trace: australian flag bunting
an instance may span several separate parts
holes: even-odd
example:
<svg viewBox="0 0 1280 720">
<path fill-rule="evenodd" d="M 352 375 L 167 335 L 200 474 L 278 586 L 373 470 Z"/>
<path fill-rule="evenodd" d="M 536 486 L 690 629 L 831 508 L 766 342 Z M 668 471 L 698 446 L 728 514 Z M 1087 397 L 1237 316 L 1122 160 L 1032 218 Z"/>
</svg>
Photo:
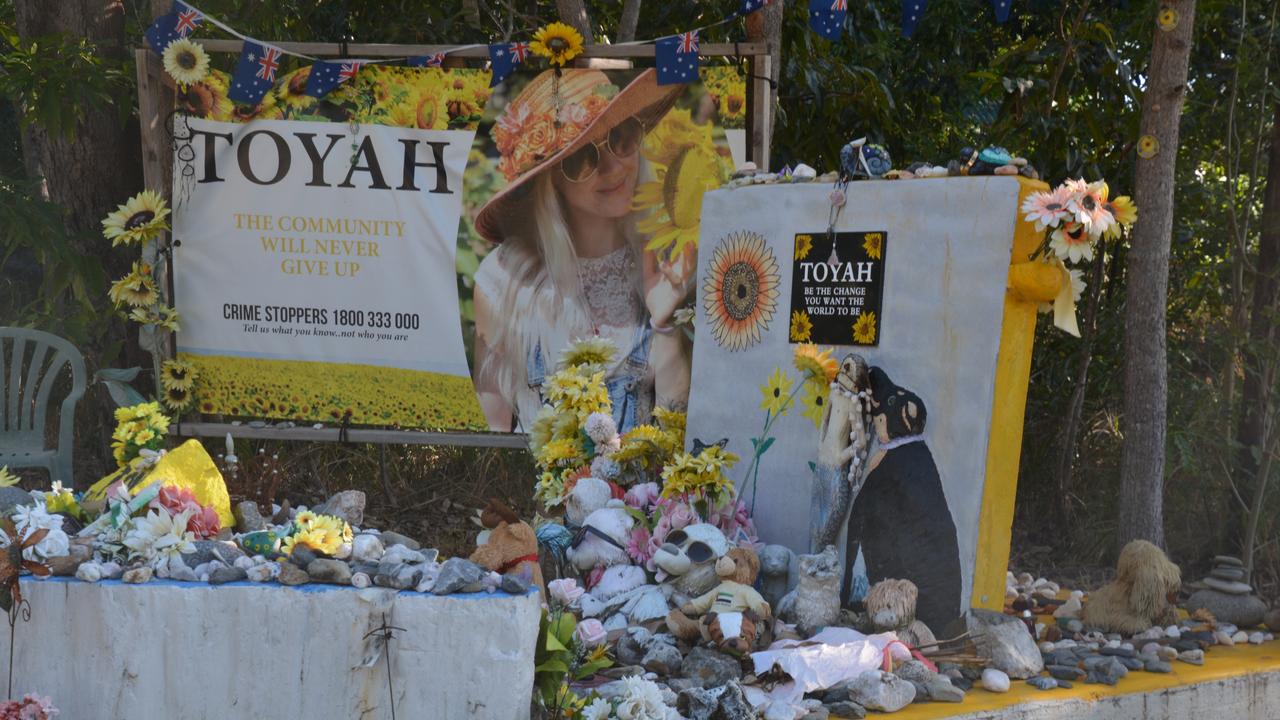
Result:
<svg viewBox="0 0 1280 720">
<path fill-rule="evenodd" d="M 756 11 L 772 3 L 772 0 L 740 0 L 740 7 L 738 15 L 747 15 Z"/>
<path fill-rule="evenodd" d="M 998 23 L 1003 23 L 1008 20 L 1011 8 L 1012 0 L 992 0 L 996 15 L 996 19 Z"/>
<path fill-rule="evenodd" d="M 312 66 L 304 93 L 309 96 L 318 98 L 325 96 L 340 85 L 355 78 L 365 61 L 351 60 L 336 60 L 334 61 L 318 61 Z"/>
<path fill-rule="evenodd" d="M 658 85 L 680 84 L 693 82 L 698 79 L 699 57 L 698 31 L 691 31 L 668 37 L 660 38 L 655 41 L 655 60 Z"/>
<path fill-rule="evenodd" d="M 428 67 L 439 68 L 443 67 L 445 56 L 445 52 L 441 51 L 428 55 L 418 56 L 409 58 L 406 64 L 410 67 Z"/>
<path fill-rule="evenodd" d="M 251 40 L 245 40 L 243 49 L 231 79 L 228 97 L 234 101 L 256 105 L 273 86 L 283 59 L 283 52 L 278 48 Z"/>
<path fill-rule="evenodd" d="M 162 54 L 169 44 L 179 38 L 183 38 L 192 34 L 204 17 L 202 13 L 183 2 L 175 0 L 169 13 L 158 18 L 144 33 L 144 37 L 153 50 L 158 54 Z"/>
<path fill-rule="evenodd" d="M 520 63 L 522 59 L 517 59 L 511 47 L 516 43 L 493 43 L 488 46 L 491 68 L 491 78 L 490 87 L 494 87 L 503 82 L 508 75 L 514 70 L 516 65 Z"/>
<path fill-rule="evenodd" d="M 836 41 L 840 39 L 843 33 L 847 12 L 847 0 L 809 0 L 809 24 L 811 29 L 825 39 Z"/>
<path fill-rule="evenodd" d="M 927 5 L 927 0 L 902 0 L 902 33 L 903 37 L 911 37 L 915 31 Z"/>
</svg>

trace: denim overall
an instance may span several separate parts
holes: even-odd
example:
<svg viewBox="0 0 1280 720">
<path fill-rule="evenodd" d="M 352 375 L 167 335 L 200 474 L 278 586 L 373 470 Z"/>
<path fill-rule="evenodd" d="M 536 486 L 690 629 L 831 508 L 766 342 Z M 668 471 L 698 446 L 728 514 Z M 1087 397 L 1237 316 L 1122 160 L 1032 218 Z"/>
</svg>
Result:
<svg viewBox="0 0 1280 720">
<path fill-rule="evenodd" d="M 605 381 L 612 408 L 612 414 L 620 434 L 649 420 L 652 410 L 652 401 L 641 398 L 641 388 L 648 370 L 649 354 L 653 331 L 646 322 L 638 331 L 631 350 L 612 375 L 608 376 Z M 545 403 L 542 388 L 548 372 L 540 339 L 527 355 L 527 373 L 529 386 Z"/>
</svg>

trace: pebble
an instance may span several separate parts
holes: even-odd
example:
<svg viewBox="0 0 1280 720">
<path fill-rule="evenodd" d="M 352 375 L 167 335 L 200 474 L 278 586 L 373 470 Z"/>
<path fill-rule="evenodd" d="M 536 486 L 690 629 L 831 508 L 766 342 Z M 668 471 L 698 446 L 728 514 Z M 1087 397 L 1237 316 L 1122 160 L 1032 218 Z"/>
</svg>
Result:
<svg viewBox="0 0 1280 720">
<path fill-rule="evenodd" d="M 1153 627 L 1134 636 L 1133 640 L 1152 640 L 1161 639 L 1165 637 L 1164 629 L 1159 627 Z"/>
<path fill-rule="evenodd" d="M 1144 660 L 1136 657 L 1120 657 L 1116 659 L 1129 671 L 1142 670 L 1144 666 Z"/>
<path fill-rule="evenodd" d="M 1171 661 L 1177 658 L 1179 653 L 1177 649 L 1169 646 L 1162 646 L 1156 655 L 1160 660 Z"/>
<path fill-rule="evenodd" d="M 1053 617 L 1060 619 L 1078 619 L 1082 611 L 1082 604 L 1080 599 L 1072 597 L 1066 601 L 1054 611 Z"/>
<path fill-rule="evenodd" d="M 84 562 L 76 569 L 75 576 L 79 580 L 92 583 L 97 582 L 102 578 L 102 573 L 101 566 L 95 562 Z"/>
<path fill-rule="evenodd" d="M 280 563 L 279 568 L 278 580 L 282 585 L 295 586 L 305 584 L 310 582 L 310 576 L 303 569 L 292 563 Z"/>
<path fill-rule="evenodd" d="M 352 574 L 350 582 L 351 586 L 358 589 L 368 588 L 372 582 L 368 574 L 361 572 L 357 572 Z"/>
<path fill-rule="evenodd" d="M 1100 650 L 1100 654 L 1104 656 L 1111 656 L 1123 658 L 1132 658 L 1137 656 L 1131 647 L 1127 648 L 1121 647 L 1118 641 L 1112 641 L 1116 643 L 1114 646 L 1110 644 Z"/>
<path fill-rule="evenodd" d="M 1026 679 L 1026 683 L 1040 690 L 1045 691 L 1055 689 L 1059 686 L 1057 680 L 1051 677 L 1038 676 Z"/>
<path fill-rule="evenodd" d="M 363 518 L 366 505 L 366 496 L 364 492 L 359 490 L 344 490 L 331 497 L 321 506 L 315 509 L 317 513 L 335 516 L 345 521 L 352 526 L 363 526 Z"/>
<path fill-rule="evenodd" d="M 1181 638 L 1181 631 L 1176 625 L 1172 625 L 1165 628 L 1164 632 L 1166 637 L 1171 638 Z"/>
<path fill-rule="evenodd" d="M 247 570 L 257 564 L 253 558 L 246 555 L 244 556 L 237 557 L 233 563 L 233 566 L 242 569 Z"/>
<path fill-rule="evenodd" d="M 265 564 L 260 564 L 246 570 L 246 579 L 252 582 L 266 582 L 272 580 L 279 571 L 279 566 L 274 563 L 269 563 Z"/>
<path fill-rule="evenodd" d="M 990 692 L 1001 693 L 1007 692 L 1010 688 L 1010 681 L 1009 676 L 1002 671 L 994 668 L 988 668 L 983 670 L 981 678 L 982 687 Z"/>
<path fill-rule="evenodd" d="M 239 581 L 247 579 L 247 571 L 243 568 L 237 566 L 233 567 L 223 566 L 210 573 L 208 580 L 209 584 L 216 585 Z"/>
<path fill-rule="evenodd" d="M 181 563 L 180 565 L 169 569 L 169 579 L 176 581 L 187 582 L 197 582 L 198 578 L 195 571 Z"/>
<path fill-rule="evenodd" d="M 528 593 L 530 584 L 518 575 L 512 574 L 502 575 L 499 587 L 503 592 L 513 595 L 523 595 Z"/>
<path fill-rule="evenodd" d="M 1265 634 L 1259 631 L 1255 631 L 1248 635 L 1248 643 L 1258 645 L 1265 641 Z"/>
<path fill-rule="evenodd" d="M 1215 565 L 1226 565 L 1239 567 L 1243 567 L 1243 562 L 1238 557 L 1221 555 L 1213 558 L 1212 563 Z"/>
<path fill-rule="evenodd" d="M 1240 630 L 1233 634 L 1231 637 L 1233 644 L 1241 644 L 1249 642 L 1249 635 L 1246 631 Z"/>
<path fill-rule="evenodd" d="M 245 533 L 266 530 L 266 521 L 261 515 L 256 502 L 247 500 L 237 503 L 233 511 L 237 532 Z"/>
<path fill-rule="evenodd" d="M 307 565 L 306 572 L 314 582 L 342 585 L 350 584 L 352 573 L 349 565 L 341 560 L 334 559 L 318 558 Z"/>
<path fill-rule="evenodd" d="M 149 566 L 141 566 L 125 570 L 122 574 L 122 581 L 131 584 L 142 584 L 151 580 L 155 571 Z"/>
<path fill-rule="evenodd" d="M 400 544 L 391 546 L 386 548 L 385 552 L 379 560 L 383 563 L 406 564 L 419 564 L 427 562 L 427 557 L 422 552 L 411 549 L 404 545 Z"/>
<path fill-rule="evenodd" d="M 1054 679 L 1071 681 L 1081 679 L 1087 674 L 1078 667 L 1062 665 L 1049 665 L 1046 669 Z"/>
<path fill-rule="evenodd" d="M 854 701 L 845 701 L 840 701 L 824 705 L 823 709 L 828 713 L 828 717 L 834 717 L 851 720 L 857 720 L 866 717 L 866 709 Z"/>
<path fill-rule="evenodd" d="M 1203 579 L 1203 583 L 1210 588 L 1225 593 L 1235 595 L 1246 595 L 1252 592 L 1252 587 L 1246 583 L 1234 581 L 1230 581 L 1222 580 L 1211 576 Z"/>
<path fill-rule="evenodd" d="M 1168 673 L 1172 672 L 1172 666 L 1166 661 L 1155 658 L 1149 658 L 1145 663 L 1143 668 L 1146 672 L 1155 673 Z"/>
<path fill-rule="evenodd" d="M 1215 631 L 1213 635 L 1216 644 L 1227 646 L 1233 646 L 1234 642 L 1231 636 L 1225 632 L 1221 631 Z"/>
<path fill-rule="evenodd" d="M 298 544 L 293 547 L 288 560 L 299 568 L 305 568 L 314 560 L 319 558 L 320 556 L 317 552 L 302 544 Z"/>
<path fill-rule="evenodd" d="M 401 534 L 390 531 L 383 531 L 380 535 L 380 539 L 383 545 L 388 548 L 395 545 L 400 545 L 412 550 L 416 551 L 421 549 L 421 545 L 416 540 Z"/>
<path fill-rule="evenodd" d="M 1204 651 L 1199 649 L 1195 650 L 1189 650 L 1181 652 L 1177 655 L 1177 659 L 1182 662 L 1195 665 L 1204 665 Z"/>
</svg>

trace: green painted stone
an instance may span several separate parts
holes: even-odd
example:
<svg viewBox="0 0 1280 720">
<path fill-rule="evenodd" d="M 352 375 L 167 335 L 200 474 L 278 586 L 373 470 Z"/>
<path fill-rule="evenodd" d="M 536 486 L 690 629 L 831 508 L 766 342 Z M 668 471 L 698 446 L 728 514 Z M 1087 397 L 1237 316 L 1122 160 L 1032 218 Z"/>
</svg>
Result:
<svg viewBox="0 0 1280 720">
<path fill-rule="evenodd" d="M 240 545 L 251 556 L 255 555 L 270 556 L 279 552 L 280 538 L 274 531 L 268 530 L 246 533 L 240 539 Z"/>
</svg>

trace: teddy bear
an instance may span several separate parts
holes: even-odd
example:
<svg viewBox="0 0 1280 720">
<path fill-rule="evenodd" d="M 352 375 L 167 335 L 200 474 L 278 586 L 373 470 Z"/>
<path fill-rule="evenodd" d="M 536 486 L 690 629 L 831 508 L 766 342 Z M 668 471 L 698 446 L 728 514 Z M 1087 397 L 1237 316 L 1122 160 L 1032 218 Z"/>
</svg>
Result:
<svg viewBox="0 0 1280 720">
<path fill-rule="evenodd" d="M 505 507 L 496 508 L 492 501 L 483 518 L 483 522 L 497 522 L 496 526 L 488 529 L 481 543 L 470 556 L 471 561 L 500 574 L 514 574 L 540 589 L 545 597 L 546 591 L 539 561 L 537 537 L 533 528 L 528 524 L 519 520 L 515 512 Z"/>
<path fill-rule="evenodd" d="M 912 647 L 929 647 L 936 644 L 936 637 L 926 625 L 915 617 L 918 589 L 909 579 L 885 579 L 872 586 L 865 599 L 867 618 L 874 632 L 895 632 L 899 640 Z"/>
<path fill-rule="evenodd" d="M 569 524 L 575 527 L 583 525 L 587 516 L 606 505 L 613 497 L 613 490 L 609 483 L 604 480 L 594 477 L 584 477 L 577 480 L 565 500 L 565 517 Z"/>
<path fill-rule="evenodd" d="M 760 561 L 756 553 L 748 547 L 737 547 L 730 550 L 715 563 L 715 569 L 720 582 L 715 588 L 667 614 L 667 625 L 672 634 L 683 640 L 690 641 L 699 638 L 726 652 L 741 654 L 751 651 L 757 635 L 757 624 L 771 616 L 771 607 L 753 585 L 759 573 Z M 698 615 L 702 616 L 701 621 L 693 620 Z"/>
<path fill-rule="evenodd" d="M 654 565 L 662 572 L 658 575 L 659 580 L 668 583 L 676 594 L 682 597 L 678 604 L 683 604 L 684 599 L 700 596 L 714 588 L 719 582 L 715 564 L 729 551 L 729 543 L 722 531 L 714 525 L 707 523 L 696 523 L 669 533 L 653 556 Z"/>
<path fill-rule="evenodd" d="M 635 521 L 628 511 L 624 502 L 616 499 L 609 501 L 602 507 L 585 516 L 566 554 L 571 564 L 580 571 L 584 572 L 616 565 L 628 564 L 629 560 L 626 550 L 626 542 Z"/>
</svg>

